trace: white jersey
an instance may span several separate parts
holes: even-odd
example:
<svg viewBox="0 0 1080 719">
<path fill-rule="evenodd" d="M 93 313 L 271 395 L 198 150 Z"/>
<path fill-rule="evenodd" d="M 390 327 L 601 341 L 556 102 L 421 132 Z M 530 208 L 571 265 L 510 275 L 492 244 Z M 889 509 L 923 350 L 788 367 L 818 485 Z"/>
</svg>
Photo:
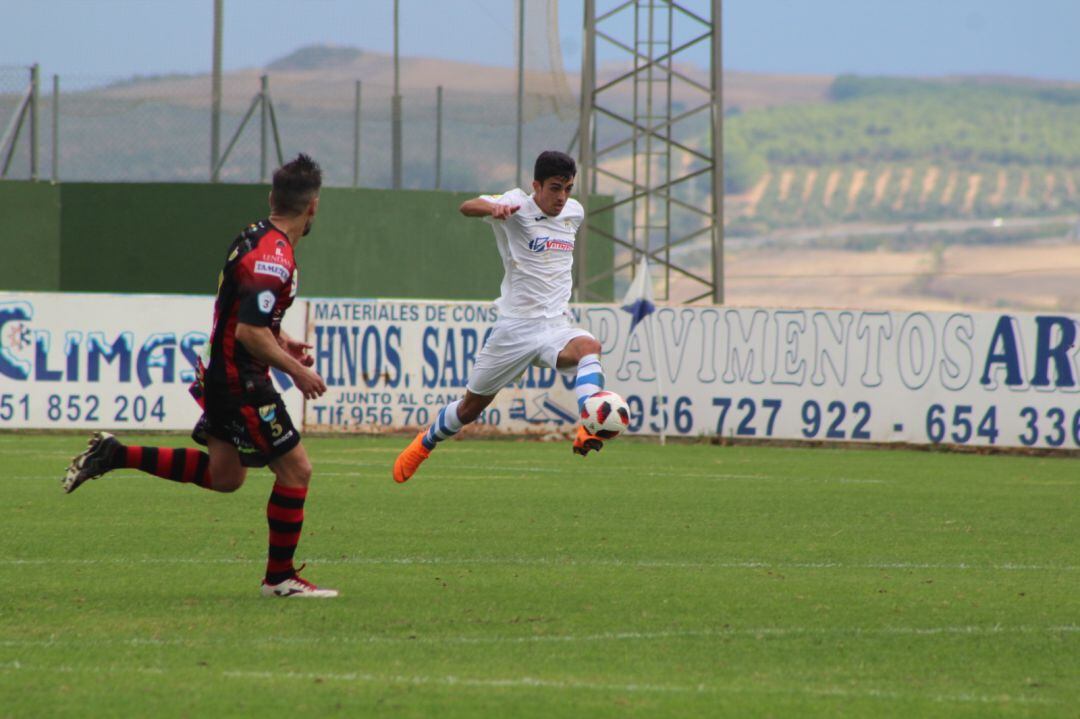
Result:
<svg viewBox="0 0 1080 719">
<path fill-rule="evenodd" d="M 521 207 L 518 211 L 505 220 L 484 219 L 493 226 L 499 252 L 503 261 L 505 274 L 501 286 L 501 295 L 495 303 L 501 317 L 517 319 L 558 317 L 567 313 L 573 286 L 573 255 L 576 233 L 584 218 L 583 206 L 574 199 L 569 199 L 558 217 L 549 217 L 540 209 L 531 196 L 516 188 L 499 196 L 483 196 L 483 199 L 502 205 Z"/>
</svg>

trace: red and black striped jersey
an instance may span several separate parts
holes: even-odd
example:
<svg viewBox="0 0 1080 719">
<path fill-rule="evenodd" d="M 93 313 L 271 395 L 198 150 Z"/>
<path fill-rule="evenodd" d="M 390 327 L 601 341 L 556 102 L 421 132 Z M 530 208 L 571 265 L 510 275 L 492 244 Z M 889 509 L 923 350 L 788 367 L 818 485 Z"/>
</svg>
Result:
<svg viewBox="0 0 1080 719">
<path fill-rule="evenodd" d="M 282 318 L 296 296 L 298 269 L 295 264 L 293 248 L 286 235 L 271 224 L 269 220 L 262 220 L 246 228 L 231 244 L 219 280 L 210 345 L 209 362 L 205 371 L 205 383 L 212 388 L 224 389 L 247 403 L 262 401 L 274 392 L 268 365 L 254 357 L 235 337 L 237 323 L 241 323 L 270 328 L 275 337 L 279 335 Z"/>
</svg>

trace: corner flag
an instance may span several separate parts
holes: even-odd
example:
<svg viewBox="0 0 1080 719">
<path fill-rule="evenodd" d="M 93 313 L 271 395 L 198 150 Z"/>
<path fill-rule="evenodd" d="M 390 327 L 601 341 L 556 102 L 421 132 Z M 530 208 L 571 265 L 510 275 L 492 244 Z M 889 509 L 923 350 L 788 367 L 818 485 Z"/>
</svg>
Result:
<svg viewBox="0 0 1080 719">
<path fill-rule="evenodd" d="M 635 327 L 656 310 L 653 299 L 652 286 L 647 257 L 643 255 L 639 267 L 622 301 L 622 309 L 631 314 L 630 333 L 633 333 Z M 665 405 L 668 399 L 664 395 L 660 369 L 657 365 L 655 372 L 657 394 L 653 399 L 654 414 L 657 406 Z M 663 419 L 660 423 L 659 434 L 660 445 L 664 445 L 666 438 L 667 410 L 663 410 Z M 658 331 L 649 332 L 652 336 L 652 353 L 655 362 L 659 362 Z"/>
<path fill-rule="evenodd" d="M 637 272 L 628 289 L 622 303 L 622 309 L 632 314 L 630 333 L 646 317 L 655 311 L 656 307 L 653 301 L 652 285 L 646 256 L 642 256 Z"/>
</svg>

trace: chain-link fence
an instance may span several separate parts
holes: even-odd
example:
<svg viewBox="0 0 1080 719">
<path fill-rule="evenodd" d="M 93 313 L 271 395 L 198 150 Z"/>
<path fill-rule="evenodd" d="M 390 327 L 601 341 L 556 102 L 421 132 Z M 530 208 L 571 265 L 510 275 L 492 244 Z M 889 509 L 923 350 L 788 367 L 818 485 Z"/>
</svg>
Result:
<svg viewBox="0 0 1080 719">
<path fill-rule="evenodd" d="M 54 140 L 58 150 L 55 179 L 66 181 L 210 181 L 210 77 L 121 78 L 70 74 L 58 79 L 58 103 L 53 96 L 52 77 L 42 82 L 37 104 L 39 177 L 52 177 Z M 490 69 L 505 86 L 492 91 L 446 87 L 435 86 L 416 87 L 403 94 L 403 186 L 412 189 L 504 189 L 514 184 L 517 107 L 510 70 Z M 267 74 L 270 102 L 284 156 L 306 151 L 322 163 L 328 186 L 391 187 L 391 86 L 360 81 L 360 103 L 356 101 L 358 79 L 307 73 Z M 222 150 L 236 136 L 218 176 L 224 182 L 259 182 L 263 126 L 265 122 L 267 165 L 271 170 L 277 163 L 275 140 L 269 110 L 264 121 L 261 106 L 256 106 L 242 132 L 235 134 L 262 88 L 258 70 L 226 75 L 221 118 Z M 30 150 L 28 120 L 15 122 L 30 85 L 28 68 L 0 68 L 0 118 L 20 128 L 8 178 L 29 178 Z M 542 149 L 567 147 L 575 134 L 577 119 L 554 112 L 531 112 L 524 121 L 524 157 L 533 157 Z M 55 139 L 52 132 L 54 101 L 57 105 Z"/>
<path fill-rule="evenodd" d="M 41 144 L 34 135 L 35 120 L 40 120 L 40 106 L 34 100 L 33 73 L 31 68 L 22 67 L 0 66 L 0 178 L 27 179 L 39 175 L 41 158 L 38 153 Z M 35 112 L 39 113 L 38 119 L 33 116 Z"/>
<path fill-rule="evenodd" d="M 1056 310 L 1080 310 L 1080 139 L 1080 90 L 1048 83 L 981 80 L 920 80 L 727 73 L 724 84 L 725 270 L 728 302 L 747 304 L 951 309 L 977 306 Z M 54 101 L 54 76 L 40 75 L 33 124 L 29 120 L 30 68 L 0 67 L 0 167 L 7 179 L 48 178 L 66 181 L 209 181 L 211 177 L 211 81 L 209 75 L 138 77 L 64 74 Z M 402 186 L 409 189 L 502 190 L 527 180 L 530 161 L 542 149 L 570 147 L 579 123 L 574 109 L 580 77 L 564 74 L 540 37 L 526 47 L 525 111 L 522 132 L 523 178 L 516 178 L 517 72 L 506 50 L 502 67 L 403 56 L 400 69 L 403 101 Z M 259 68 L 224 73 L 220 147 L 225 150 L 261 89 L 260 76 L 265 73 L 284 157 L 307 151 L 322 164 L 328 186 L 393 187 L 390 54 L 316 45 Z M 616 217 L 617 236 L 665 234 L 687 236 L 702 222 L 693 208 L 709 207 L 709 183 L 704 176 L 673 188 L 671 210 L 658 205 Z M 218 172 L 222 182 L 256 182 L 277 164 L 275 133 L 257 106 Z M 711 246 L 705 237 L 672 248 L 671 259 L 708 276 Z M 709 131 L 704 114 L 681 124 L 672 138 L 689 148 L 705 150 Z M 679 300 L 696 295 L 699 284 L 674 275 L 658 283 L 658 296 Z M 601 83 L 634 67 L 628 50 L 638 46 L 628 31 L 622 61 L 607 55 L 599 71 Z M 599 147 L 620 143 L 630 132 L 614 120 L 601 118 L 595 124 Z M 643 177 L 645 161 L 636 164 L 627 148 L 608 156 L 618 175 Z M 678 154 L 653 161 L 653 174 L 694 170 L 696 160 Z M 633 185 L 593 173 L 593 188 L 623 200 Z M 688 83 L 677 83 L 669 105 L 676 116 L 695 106 Z M 608 92 L 605 106 L 631 116 L 638 94 Z M 526 28 L 550 27 L 555 5 L 537 2 L 541 16 L 526 16 Z M 685 71 L 704 83 L 708 71 L 690 62 Z M 512 13 L 506 12 L 504 34 L 514 33 Z M 637 6 L 654 9 L 664 3 L 641 0 Z M 601 2 L 603 14 L 622 2 Z"/>
</svg>

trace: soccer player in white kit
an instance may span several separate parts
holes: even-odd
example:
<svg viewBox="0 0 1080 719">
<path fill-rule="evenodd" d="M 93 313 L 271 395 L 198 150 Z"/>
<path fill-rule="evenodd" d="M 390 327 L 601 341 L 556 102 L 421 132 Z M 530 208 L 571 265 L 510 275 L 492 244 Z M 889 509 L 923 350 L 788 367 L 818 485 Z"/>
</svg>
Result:
<svg viewBox="0 0 1080 719">
<path fill-rule="evenodd" d="M 516 188 L 498 196 L 483 196 L 464 202 L 459 209 L 465 217 L 479 217 L 492 224 L 505 272 L 496 304 L 498 318 L 470 373 L 465 397 L 441 408 L 434 423 L 416 437 L 394 462 L 393 477 L 399 483 L 409 479 L 438 443 L 458 433 L 463 426 L 476 420 L 502 387 L 520 378 L 531 364 L 576 374 L 575 387 L 579 408 L 588 397 L 604 388 L 604 377 L 600 362 L 601 345 L 590 333 L 574 325 L 568 306 L 573 286 L 572 266 L 576 232 L 585 218 L 581 204 L 570 198 L 576 174 L 576 164 L 571 157 L 559 151 L 545 151 L 536 159 L 532 195 Z M 574 452 L 585 456 L 591 450 L 600 451 L 603 442 L 579 425 L 573 445 Z"/>
</svg>

